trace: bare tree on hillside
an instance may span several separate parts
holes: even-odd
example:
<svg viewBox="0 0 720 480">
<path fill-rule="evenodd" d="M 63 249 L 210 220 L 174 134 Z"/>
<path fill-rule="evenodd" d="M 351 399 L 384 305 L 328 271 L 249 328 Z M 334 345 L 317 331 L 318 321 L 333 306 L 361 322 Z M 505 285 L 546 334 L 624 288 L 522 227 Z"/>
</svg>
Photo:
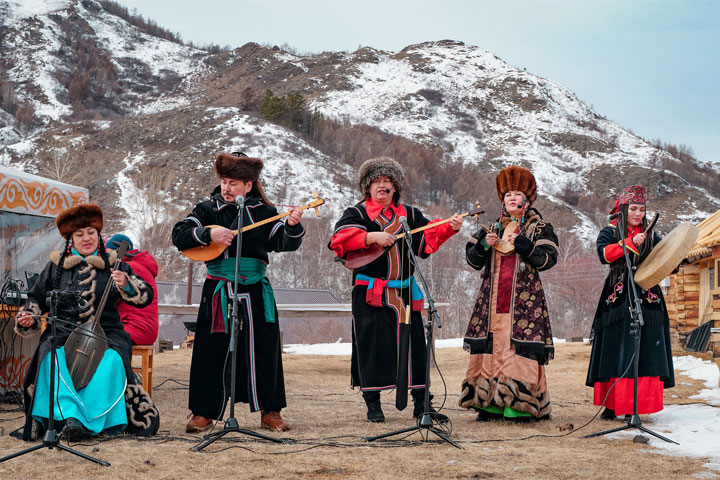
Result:
<svg viewBox="0 0 720 480">
<path fill-rule="evenodd" d="M 83 183 L 83 171 L 82 167 L 81 154 L 77 146 L 72 146 L 69 141 L 62 141 L 54 140 L 48 149 L 44 150 L 39 156 L 38 168 L 38 172 L 41 176 L 64 183 L 73 184 Z"/>
<path fill-rule="evenodd" d="M 158 261 L 161 267 L 158 279 L 175 279 L 179 272 L 184 271 L 187 263 L 185 257 L 180 256 L 172 244 L 171 235 L 173 226 L 186 212 L 186 207 L 167 201 L 171 193 L 175 196 L 176 181 L 173 175 L 168 175 L 165 169 L 158 167 L 146 167 L 132 177 L 138 193 L 134 198 L 126 199 L 130 203 L 129 210 L 137 212 L 138 217 L 134 219 L 141 227 L 140 237 L 136 241 L 144 249 L 149 251 Z"/>
</svg>

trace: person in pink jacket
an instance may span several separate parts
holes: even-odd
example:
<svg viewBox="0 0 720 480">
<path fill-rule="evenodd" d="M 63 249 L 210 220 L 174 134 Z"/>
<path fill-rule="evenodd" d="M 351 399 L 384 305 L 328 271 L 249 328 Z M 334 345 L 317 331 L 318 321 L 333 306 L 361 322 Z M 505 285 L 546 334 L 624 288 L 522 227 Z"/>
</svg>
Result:
<svg viewBox="0 0 720 480">
<path fill-rule="evenodd" d="M 115 234 L 106 242 L 106 249 L 117 250 L 123 240 L 129 242 L 129 248 L 123 261 L 130 265 L 134 273 L 141 277 L 153 289 L 154 295 L 152 303 L 145 308 L 141 309 L 119 301 L 117 307 L 125 330 L 129 335 L 134 345 L 150 345 L 154 344 L 158 336 L 159 325 L 157 288 L 155 279 L 158 273 L 158 264 L 148 251 L 140 251 L 134 248 L 130 238 L 122 234 Z"/>
</svg>

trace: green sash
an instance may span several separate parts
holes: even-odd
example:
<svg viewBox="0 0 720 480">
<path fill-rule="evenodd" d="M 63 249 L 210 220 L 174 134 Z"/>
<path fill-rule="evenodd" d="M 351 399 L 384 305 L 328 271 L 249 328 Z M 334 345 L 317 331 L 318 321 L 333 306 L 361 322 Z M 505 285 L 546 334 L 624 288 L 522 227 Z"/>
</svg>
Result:
<svg viewBox="0 0 720 480">
<path fill-rule="evenodd" d="M 265 320 L 269 323 L 275 323 L 275 302 L 273 290 L 269 280 L 266 276 L 267 265 L 259 259 L 242 257 L 239 262 L 237 283 L 241 285 L 262 283 Z M 221 258 L 207 264 L 208 277 L 220 280 L 213 293 L 213 304 L 214 306 L 219 293 L 219 300 L 225 332 L 229 332 L 227 321 L 228 315 L 227 309 L 228 299 L 225 286 L 234 281 L 235 267 L 235 258 Z M 223 330 L 216 330 L 215 324 L 218 319 L 213 318 L 213 332 Z M 213 313 L 215 318 L 215 307 Z"/>
</svg>

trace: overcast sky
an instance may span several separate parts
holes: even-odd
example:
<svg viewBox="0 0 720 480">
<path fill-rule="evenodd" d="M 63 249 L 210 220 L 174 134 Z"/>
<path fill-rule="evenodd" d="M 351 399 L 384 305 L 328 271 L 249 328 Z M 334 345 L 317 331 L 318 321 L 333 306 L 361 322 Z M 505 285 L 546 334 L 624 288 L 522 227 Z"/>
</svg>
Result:
<svg viewBox="0 0 720 480">
<path fill-rule="evenodd" d="M 700 161 L 720 162 L 720 1 L 716 0 L 437 0 L 116 0 L 193 43 L 238 47 L 248 42 L 276 45 L 288 44 L 300 52 L 353 51 L 362 45 L 396 52 L 411 44 L 444 39 L 458 40 L 491 51 L 510 64 L 567 86 L 599 113 L 649 140 L 655 139 L 691 147 Z"/>
</svg>

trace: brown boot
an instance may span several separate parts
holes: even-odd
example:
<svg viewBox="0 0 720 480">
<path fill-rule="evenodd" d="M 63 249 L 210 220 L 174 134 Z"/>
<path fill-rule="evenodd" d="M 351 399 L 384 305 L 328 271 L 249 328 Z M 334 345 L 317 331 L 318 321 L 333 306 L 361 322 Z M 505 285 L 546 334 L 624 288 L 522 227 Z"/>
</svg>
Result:
<svg viewBox="0 0 720 480">
<path fill-rule="evenodd" d="M 212 426 L 213 420 L 199 415 L 191 414 L 191 418 L 186 425 L 186 433 L 194 433 L 202 431 L 208 429 Z"/>
<path fill-rule="evenodd" d="M 261 428 L 269 429 L 275 431 L 286 431 L 290 429 L 290 426 L 282 419 L 281 415 L 277 412 L 266 412 L 262 411 L 261 414 Z"/>
</svg>

